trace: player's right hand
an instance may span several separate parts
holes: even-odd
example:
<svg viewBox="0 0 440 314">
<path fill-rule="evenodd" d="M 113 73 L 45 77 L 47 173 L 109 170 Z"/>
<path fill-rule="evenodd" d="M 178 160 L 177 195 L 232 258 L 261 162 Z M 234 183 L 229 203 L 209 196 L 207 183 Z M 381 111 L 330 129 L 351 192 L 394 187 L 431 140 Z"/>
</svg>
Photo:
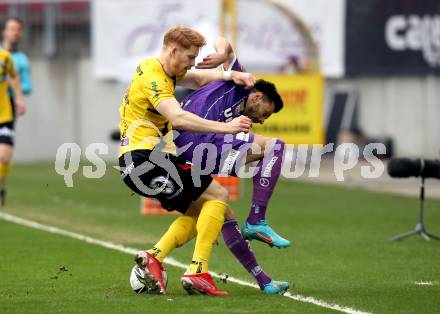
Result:
<svg viewBox="0 0 440 314">
<path fill-rule="evenodd" d="M 250 73 L 243 72 L 237 71 L 231 71 L 231 73 L 232 77 L 231 77 L 235 84 L 246 87 L 244 88 L 246 89 L 250 89 L 254 86 L 256 82 L 256 78 Z"/>
<path fill-rule="evenodd" d="M 231 121 L 226 123 L 227 127 L 227 132 L 225 133 L 236 134 L 242 132 L 248 132 L 252 125 L 252 120 L 247 117 L 242 115 L 240 116 L 235 118 Z"/>
<path fill-rule="evenodd" d="M 203 58 L 203 61 L 198 63 L 195 67 L 198 69 L 212 69 L 217 67 L 222 64 L 226 61 L 228 56 L 226 52 L 222 53 L 217 52 L 209 55 Z"/>
<path fill-rule="evenodd" d="M 16 110 L 17 114 L 20 116 L 25 114 L 26 110 L 24 99 L 17 97 L 15 102 Z"/>
</svg>

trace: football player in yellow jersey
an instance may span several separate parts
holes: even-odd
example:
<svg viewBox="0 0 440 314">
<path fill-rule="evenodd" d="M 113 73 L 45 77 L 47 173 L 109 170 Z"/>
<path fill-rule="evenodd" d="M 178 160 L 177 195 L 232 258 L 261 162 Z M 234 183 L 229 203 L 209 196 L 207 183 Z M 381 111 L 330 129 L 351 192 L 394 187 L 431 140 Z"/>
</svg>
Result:
<svg viewBox="0 0 440 314">
<path fill-rule="evenodd" d="M 16 107 L 19 115 L 24 113 L 24 99 L 20 85 L 19 77 L 14 68 L 12 58 L 9 52 L 3 49 L 0 49 L 0 205 L 3 206 L 5 199 L 5 184 L 6 178 L 11 168 L 11 163 L 12 151 L 14 143 L 14 130 L 15 108 Z M 11 100 L 8 91 L 10 85 L 15 95 L 15 107 L 13 102 Z"/>
<path fill-rule="evenodd" d="M 172 127 L 197 132 L 235 134 L 241 132 L 248 132 L 252 122 L 248 117 L 240 116 L 227 123 L 203 119 L 182 109 L 174 96 L 175 83 L 193 89 L 213 81 L 232 80 L 237 84 L 250 88 L 255 84 L 255 79 L 251 74 L 237 71 L 215 72 L 187 72 L 194 64 L 200 48 L 205 44 L 205 39 L 200 33 L 188 27 L 178 26 L 170 29 L 164 35 L 163 46 L 160 57 L 143 60 L 137 68 L 132 81 L 125 94 L 119 110 L 121 118 L 120 124 L 121 144 L 119 161 L 122 179 L 132 190 L 141 195 L 158 199 L 164 208 L 170 211 L 175 210 L 183 214 L 174 221 L 158 243 L 149 250 L 139 252 L 135 257 L 138 266 L 145 271 L 145 289 L 152 293 L 166 293 L 166 286 L 163 276 L 162 260 L 176 247 L 182 246 L 197 235 L 192 261 L 187 272 L 181 278 L 182 286 L 191 294 L 198 292 L 211 295 L 226 295 L 227 292 L 218 290 L 207 270 L 212 247 L 223 224 L 225 213 L 228 208 L 228 191 L 208 175 L 196 175 L 201 179 L 196 182 L 192 179 L 193 172 L 197 171 L 191 163 L 177 156 L 173 140 Z"/>
</svg>

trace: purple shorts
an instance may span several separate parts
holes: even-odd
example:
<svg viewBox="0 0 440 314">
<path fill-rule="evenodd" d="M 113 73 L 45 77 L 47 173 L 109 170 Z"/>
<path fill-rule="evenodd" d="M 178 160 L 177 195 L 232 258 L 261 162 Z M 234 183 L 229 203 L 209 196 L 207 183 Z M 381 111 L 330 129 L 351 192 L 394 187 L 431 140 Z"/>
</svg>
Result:
<svg viewBox="0 0 440 314">
<path fill-rule="evenodd" d="M 199 168 L 206 172 L 213 174 L 218 174 L 236 176 L 242 161 L 254 140 L 254 135 L 251 133 L 239 133 L 234 135 L 230 134 L 196 133 L 184 131 L 179 131 L 180 135 L 175 138 L 175 143 L 177 147 L 177 155 L 181 155 L 185 159 L 191 162 Z"/>
</svg>

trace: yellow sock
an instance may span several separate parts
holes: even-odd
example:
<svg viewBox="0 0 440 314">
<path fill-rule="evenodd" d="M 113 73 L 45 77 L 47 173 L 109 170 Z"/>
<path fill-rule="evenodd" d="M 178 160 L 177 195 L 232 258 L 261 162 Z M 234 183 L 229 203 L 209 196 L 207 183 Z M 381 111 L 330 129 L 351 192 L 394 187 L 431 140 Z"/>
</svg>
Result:
<svg viewBox="0 0 440 314">
<path fill-rule="evenodd" d="M 202 208 L 196 225 L 197 231 L 197 238 L 193 258 L 189 270 L 191 274 L 202 273 L 208 272 L 208 264 L 213 245 L 222 227 L 224 220 L 224 216 L 228 206 L 226 203 L 216 200 L 211 200 L 209 201 L 205 201 Z"/>
<path fill-rule="evenodd" d="M 170 226 L 168 230 L 162 237 L 156 245 L 154 245 L 152 249 L 148 250 L 148 252 L 157 258 L 161 263 L 165 258 L 174 248 L 182 246 L 193 238 L 194 238 L 197 233 L 196 228 L 197 217 L 193 217 L 185 215 L 182 215 L 175 220 Z"/>
<path fill-rule="evenodd" d="M 6 163 L 0 163 L 0 177 L 6 177 L 9 173 L 11 169 L 12 165 L 12 161 L 10 161 Z"/>
</svg>

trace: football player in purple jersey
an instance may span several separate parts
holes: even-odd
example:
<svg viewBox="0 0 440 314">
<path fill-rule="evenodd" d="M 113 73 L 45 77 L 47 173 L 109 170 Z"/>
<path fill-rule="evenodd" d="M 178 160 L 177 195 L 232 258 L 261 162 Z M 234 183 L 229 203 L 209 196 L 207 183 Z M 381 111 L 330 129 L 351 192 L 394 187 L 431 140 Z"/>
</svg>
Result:
<svg viewBox="0 0 440 314">
<path fill-rule="evenodd" d="M 241 165 L 256 162 L 255 172 L 253 178 L 253 191 L 252 202 L 247 220 L 240 229 L 234 213 L 230 208 L 226 214 L 226 220 L 222 229 L 222 235 L 227 246 L 244 267 L 254 276 L 262 291 L 269 294 L 285 292 L 288 288 L 287 282 L 273 280 L 263 272 L 257 261 L 246 240 L 259 240 L 273 247 L 284 248 L 290 246 L 290 241 L 283 238 L 274 231 L 268 224 L 266 220 L 266 210 L 280 174 L 283 157 L 285 143 L 278 139 L 268 138 L 254 133 L 241 133 L 234 135 L 230 135 L 211 133 L 199 133 L 177 130 L 175 140 L 178 151 L 184 158 L 198 165 L 197 169 L 204 169 L 205 173 L 239 176 Z M 224 122 L 229 121 L 238 116 L 243 115 L 247 116 L 255 123 L 262 123 L 273 114 L 281 110 L 283 106 L 282 100 L 273 83 L 258 79 L 253 89 L 248 90 L 230 81 L 209 83 L 190 94 L 182 101 L 181 105 L 184 110 L 189 111 L 205 119 Z M 216 52 L 207 56 L 196 67 L 200 69 L 206 69 L 221 66 L 226 78 L 229 74 L 229 70 L 244 71 L 228 41 L 220 36 L 215 42 Z"/>
</svg>

